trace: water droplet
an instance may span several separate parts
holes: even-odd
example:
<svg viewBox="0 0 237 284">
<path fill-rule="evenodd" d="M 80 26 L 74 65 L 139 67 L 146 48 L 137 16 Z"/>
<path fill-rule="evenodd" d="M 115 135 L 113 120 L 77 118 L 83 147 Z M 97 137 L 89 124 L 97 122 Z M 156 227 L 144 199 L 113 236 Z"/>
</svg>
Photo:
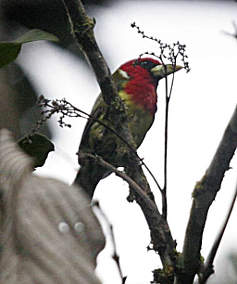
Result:
<svg viewBox="0 0 237 284">
<path fill-rule="evenodd" d="M 77 222 L 76 224 L 75 222 L 74 229 L 77 233 L 82 233 L 85 229 L 85 225 L 83 223 L 79 222 Z"/>
<path fill-rule="evenodd" d="M 69 225 L 65 222 L 60 222 L 58 225 L 58 230 L 62 233 L 68 233 L 70 229 Z"/>
</svg>

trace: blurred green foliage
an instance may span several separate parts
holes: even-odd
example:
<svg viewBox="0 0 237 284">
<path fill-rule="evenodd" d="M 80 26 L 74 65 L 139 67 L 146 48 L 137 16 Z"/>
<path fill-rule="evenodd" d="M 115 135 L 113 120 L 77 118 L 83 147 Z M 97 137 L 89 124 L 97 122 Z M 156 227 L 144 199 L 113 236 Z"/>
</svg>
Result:
<svg viewBox="0 0 237 284">
<path fill-rule="evenodd" d="M 9 63 L 15 59 L 21 50 L 22 43 L 43 39 L 55 41 L 50 44 L 56 44 L 62 48 L 67 50 L 79 58 L 84 59 L 79 49 L 75 46 L 74 41 L 71 35 L 67 17 L 62 1 L 58 0 L 2 0 L 0 3 L 0 42 L 0 67 L 7 65 L 0 69 L 0 128 L 6 128 L 12 131 L 15 137 L 19 139 L 30 133 L 31 129 L 35 126 L 40 117 L 40 110 L 36 103 L 38 95 L 34 85 L 31 81 L 31 78 L 17 62 Z M 53 136 L 47 122 L 41 127 L 40 131 L 44 136 L 40 134 L 34 135 L 29 144 L 26 140 L 20 140 L 21 147 L 30 155 L 34 157 L 35 166 L 42 166 L 48 154 L 54 147 L 49 139 Z M 114 1 L 98 0 L 90 0 L 88 1 L 83 1 L 88 11 L 93 7 L 93 9 L 98 5 L 107 5 Z M 56 38 L 53 35 L 59 38 L 59 42 L 55 42 Z M 38 31 L 41 30 L 48 32 L 48 33 Z M 27 57 L 27 50 L 24 55 Z M 39 51 L 39 58 L 41 54 Z M 19 38 L 23 34 L 25 35 Z"/>
<path fill-rule="evenodd" d="M 70 29 L 64 7 L 60 0 L 2 0 L 0 3 L 0 41 L 6 41 L 0 48 L 0 61 L 5 64 L 14 59 L 19 53 L 21 46 L 18 42 L 8 43 L 29 29 L 39 29 L 56 35 L 60 41 L 51 44 L 56 44 L 62 48 L 67 50 L 82 60 L 83 57 L 79 49 L 75 45 L 72 37 L 70 33 Z M 18 139 L 23 136 L 33 127 L 40 115 L 40 111 L 36 104 L 38 94 L 28 74 L 26 74 L 20 65 L 15 62 L 1 69 L 0 74 L 0 128 L 4 127 L 10 129 Z M 96 8 L 96 5 L 107 5 L 113 2 L 108 0 L 89 0 L 84 2 L 88 11 L 92 8 Z M 52 136 L 47 124 L 42 127 L 41 132 L 49 138 Z"/>
</svg>

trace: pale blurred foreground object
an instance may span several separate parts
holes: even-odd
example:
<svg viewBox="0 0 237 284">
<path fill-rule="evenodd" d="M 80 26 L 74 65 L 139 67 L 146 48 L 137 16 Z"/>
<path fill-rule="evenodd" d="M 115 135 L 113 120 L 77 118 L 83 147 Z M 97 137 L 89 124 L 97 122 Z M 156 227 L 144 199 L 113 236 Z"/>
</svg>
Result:
<svg viewBox="0 0 237 284">
<path fill-rule="evenodd" d="M 24 284 L 43 284 L 63 284 L 68 283 L 99 284 L 100 282 L 95 275 L 94 270 L 96 263 L 96 257 L 103 248 L 105 243 L 104 236 L 100 226 L 90 207 L 89 202 L 81 192 L 74 188 L 54 179 L 42 178 L 32 174 L 32 160 L 21 151 L 15 143 L 9 131 L 2 129 L 0 133 L 0 187 L 2 192 L 1 203 L 1 238 L 0 243 L 2 251 L 0 253 L 0 283 L 9 284 L 19 283 Z"/>
</svg>

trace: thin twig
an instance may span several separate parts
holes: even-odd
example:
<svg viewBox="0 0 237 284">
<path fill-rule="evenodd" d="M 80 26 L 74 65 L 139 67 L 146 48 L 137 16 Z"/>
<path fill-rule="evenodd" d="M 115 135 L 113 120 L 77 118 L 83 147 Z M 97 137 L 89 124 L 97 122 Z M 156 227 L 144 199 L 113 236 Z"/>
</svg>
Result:
<svg viewBox="0 0 237 284">
<path fill-rule="evenodd" d="M 234 33 L 231 33 L 224 31 L 221 32 L 224 33 L 224 34 L 235 38 L 236 40 L 237 38 L 237 26 L 234 20 L 232 23 L 234 29 Z"/>
<path fill-rule="evenodd" d="M 167 192 L 168 170 L 168 137 L 169 117 L 169 108 L 172 91 L 174 82 L 174 74 L 173 72 L 171 82 L 170 89 L 168 89 L 168 79 L 166 75 L 165 80 L 165 125 L 164 144 L 164 186 L 162 192 L 162 214 L 166 220 L 167 218 L 168 211 Z M 174 63 L 174 69 L 176 64 L 176 59 Z"/>
<path fill-rule="evenodd" d="M 42 111 L 42 114 L 47 114 L 46 117 L 51 117 L 53 114 L 61 112 L 64 116 L 73 117 L 79 117 L 87 119 L 89 118 L 97 122 L 119 138 L 129 149 L 146 169 L 151 176 L 161 193 L 162 189 L 158 182 L 154 175 L 149 168 L 142 158 L 140 158 L 136 151 L 119 133 L 96 117 L 78 108 L 69 102 L 65 99 L 59 100 L 54 100 L 51 102 L 50 100 L 46 99 L 42 96 L 41 96 L 39 101 L 39 105 L 42 107 L 47 107 L 51 110 L 48 110 Z M 40 127 L 46 120 L 44 116 L 40 121 L 40 124 L 38 121 L 36 128 Z M 62 124 L 60 126 L 72 126 L 62 122 L 62 118 L 58 121 Z M 68 107 L 69 105 L 71 108 L 70 110 Z M 82 116 L 81 114 L 85 115 L 86 117 Z M 35 133 L 35 129 L 33 129 L 32 132 L 34 131 Z"/>
<path fill-rule="evenodd" d="M 200 278 L 199 284 L 205 284 L 207 280 L 212 273 L 214 273 L 213 266 L 213 264 L 216 254 L 225 231 L 231 215 L 237 196 L 237 185 L 236 183 L 236 188 L 230 206 L 228 210 L 228 213 L 226 217 L 223 225 L 212 247 L 207 258 L 206 262 L 204 266 L 204 270 L 201 276 L 201 280 Z"/>
<path fill-rule="evenodd" d="M 68 104 L 76 110 L 86 115 L 90 118 L 104 126 L 107 129 L 117 136 L 131 151 L 139 160 L 139 161 L 146 169 L 151 176 L 161 193 L 162 190 L 161 187 L 158 182 L 154 175 L 151 171 L 147 165 L 144 161 L 144 159 L 140 158 L 135 149 L 134 151 L 134 148 L 116 131 L 112 129 L 112 128 L 105 124 L 103 122 L 92 115 L 88 114 L 85 112 L 77 108 L 70 103 L 68 101 Z"/>
<path fill-rule="evenodd" d="M 184 69 L 188 72 L 190 71 L 189 64 L 187 60 L 188 56 L 186 54 L 186 45 L 183 45 L 178 41 L 172 44 L 163 43 L 160 39 L 153 36 L 149 36 L 142 30 L 140 28 L 134 21 L 131 25 L 131 27 L 136 29 L 138 34 L 139 34 L 144 38 L 149 39 L 157 43 L 159 47 L 159 56 L 153 52 L 145 52 L 139 55 L 140 58 L 144 55 L 151 55 L 159 59 L 162 65 L 166 68 L 165 61 L 167 60 L 171 62 L 175 70 L 175 68 L 178 56 L 183 61 Z M 162 214 L 165 219 L 167 219 L 168 207 L 167 198 L 168 162 L 168 127 L 169 105 L 172 91 L 174 82 L 174 74 L 173 72 L 171 85 L 169 91 L 168 86 L 168 79 L 166 75 L 165 80 L 165 111 L 164 142 L 164 184 L 161 190 L 162 200 Z"/>
<path fill-rule="evenodd" d="M 173 88 L 174 83 L 175 73 L 174 74 L 173 72 L 170 86 L 169 94 L 169 98 L 170 100 L 171 96 Z M 174 70 L 175 68 L 176 64 L 176 60 L 173 66 Z"/>
<path fill-rule="evenodd" d="M 144 161 L 144 159 L 143 159 L 138 156 L 139 159 L 141 163 L 141 165 L 143 165 L 146 169 L 152 178 L 160 192 L 162 193 L 162 189 L 160 185 L 159 184 L 157 179 L 147 165 Z"/>
<path fill-rule="evenodd" d="M 164 186 L 162 192 L 162 215 L 163 215 L 166 220 L 167 218 L 167 176 L 167 166 L 168 148 L 168 124 L 169 106 L 169 102 L 168 83 L 168 79 L 166 75 L 165 80 L 165 124 L 164 143 Z"/>
<path fill-rule="evenodd" d="M 118 269 L 121 280 L 121 284 L 125 284 L 127 277 L 128 276 L 123 276 L 122 270 L 121 267 L 119 253 L 118 255 L 117 248 L 114 233 L 113 226 L 109 220 L 107 216 L 100 206 L 99 202 L 98 201 L 94 201 L 96 202 L 93 202 L 92 206 L 96 206 L 99 209 L 100 213 L 105 221 L 109 229 L 110 235 L 110 236 L 112 243 L 113 251 L 112 258 L 115 262 Z"/>
<path fill-rule="evenodd" d="M 129 177 L 126 173 L 119 170 L 111 164 L 106 161 L 101 157 L 97 155 L 94 155 L 90 153 L 80 153 L 80 157 L 85 158 L 91 158 L 95 160 L 104 167 L 113 172 L 118 176 L 120 177 L 128 183 L 132 188 L 138 192 L 143 192 L 144 194 L 144 189 L 137 184 L 134 180 Z"/>
</svg>

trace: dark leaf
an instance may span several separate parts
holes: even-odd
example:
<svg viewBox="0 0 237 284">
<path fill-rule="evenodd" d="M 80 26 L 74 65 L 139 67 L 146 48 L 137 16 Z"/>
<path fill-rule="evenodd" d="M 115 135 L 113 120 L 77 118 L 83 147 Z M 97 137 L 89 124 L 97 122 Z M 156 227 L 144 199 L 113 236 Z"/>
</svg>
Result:
<svg viewBox="0 0 237 284">
<path fill-rule="evenodd" d="M 11 43 L 5 42 L 1 42 L 0 45 L 0 68 L 6 65 L 15 60 L 19 53 L 21 49 L 21 44 L 12 42 Z"/>
<path fill-rule="evenodd" d="M 45 136 L 41 134 L 37 133 L 33 134 L 35 135 L 29 137 L 25 137 L 19 140 L 18 143 L 22 150 L 34 159 L 34 168 L 43 166 L 46 160 L 49 153 L 49 152 L 54 151 L 54 144 Z"/>
</svg>

